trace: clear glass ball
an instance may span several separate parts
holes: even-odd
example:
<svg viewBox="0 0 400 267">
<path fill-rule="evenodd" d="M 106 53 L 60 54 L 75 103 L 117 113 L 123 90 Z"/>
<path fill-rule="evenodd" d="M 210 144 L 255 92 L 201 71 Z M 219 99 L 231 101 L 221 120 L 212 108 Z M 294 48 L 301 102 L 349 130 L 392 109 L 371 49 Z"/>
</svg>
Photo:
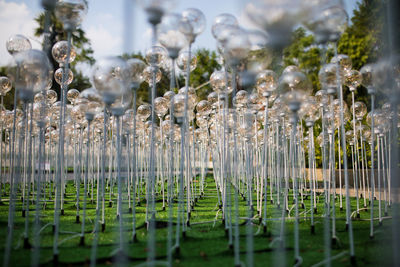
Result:
<svg viewBox="0 0 400 267">
<path fill-rule="evenodd" d="M 143 72 L 146 67 L 146 65 L 142 60 L 135 58 L 134 58 L 127 60 L 127 62 L 126 63 L 128 68 L 130 79 L 130 80 L 132 87 L 136 88 L 137 87 L 144 81 L 144 77 Z"/>
<path fill-rule="evenodd" d="M 260 72 L 259 72 L 256 77 L 256 88 L 259 94 L 263 96 L 269 97 L 276 89 L 278 85 L 278 77 L 276 73 L 274 71 L 270 70 L 265 70 Z"/>
<path fill-rule="evenodd" d="M 193 42 L 195 37 L 200 34 L 205 30 L 206 24 L 206 20 L 204 14 L 199 9 L 193 8 L 188 8 L 182 12 L 182 18 L 179 29 L 181 32 L 187 36 L 189 42 Z"/>
<path fill-rule="evenodd" d="M 62 85 L 63 82 L 64 68 L 59 68 L 55 71 L 54 76 L 54 77 L 56 81 L 59 85 Z M 71 69 L 68 69 L 68 76 L 65 78 L 67 78 L 64 82 L 65 85 L 68 85 L 72 83 L 74 77 L 72 72 Z"/>
<path fill-rule="evenodd" d="M 98 92 L 102 96 L 103 100 L 107 105 L 111 105 L 116 99 L 126 93 L 129 89 L 128 88 L 130 76 L 128 66 L 124 60 L 118 57 L 107 57 L 97 61 L 93 68 L 92 75 L 93 83 Z"/>
<path fill-rule="evenodd" d="M 154 110 L 157 115 L 157 116 L 162 117 L 168 112 L 169 108 L 169 102 L 166 98 L 162 97 L 158 97 L 154 99 Z"/>
<path fill-rule="evenodd" d="M 178 118 L 182 118 L 184 116 L 185 104 L 185 95 L 180 93 L 176 95 L 175 95 L 173 99 L 174 115 L 174 116 Z"/>
<path fill-rule="evenodd" d="M 60 41 L 56 43 L 55 43 L 52 48 L 52 55 L 55 61 L 59 63 L 60 64 L 64 64 L 67 62 L 68 52 L 68 42 L 66 41 Z M 70 49 L 69 58 L 68 63 L 72 63 L 75 59 L 76 57 L 76 53 L 75 49 L 71 44 Z"/>
<path fill-rule="evenodd" d="M 179 54 L 179 55 L 176 62 L 178 67 L 181 71 L 186 72 L 187 70 L 187 66 L 188 62 L 189 52 L 187 51 L 181 51 Z M 197 66 L 197 57 L 192 53 L 191 52 L 190 68 L 190 72 L 192 72 Z"/>
<path fill-rule="evenodd" d="M 55 103 L 57 100 L 57 93 L 53 90 L 46 90 L 45 92 L 45 96 L 47 104 L 51 105 Z"/>
<path fill-rule="evenodd" d="M 11 80 L 7 77 L 6 76 L 2 76 L 1 78 L 0 76 L 0 96 L 4 96 L 11 90 L 12 86 Z"/>
<path fill-rule="evenodd" d="M 157 29 L 158 35 L 158 39 L 159 43 L 167 49 L 168 53 L 171 58 L 177 58 L 179 51 L 187 45 L 187 40 L 185 36 L 179 29 L 180 24 L 182 19 L 181 15 L 176 13 L 170 13 L 163 16 L 161 23 L 158 25 Z"/>
<path fill-rule="evenodd" d="M 224 13 L 217 15 L 214 20 L 212 26 L 211 31 L 214 38 L 218 39 L 218 37 L 224 29 L 223 30 L 224 26 L 229 25 L 234 26 L 238 26 L 238 22 L 236 18 L 236 17 L 231 14 L 227 13 Z"/>
<path fill-rule="evenodd" d="M 59 0 L 56 2 L 55 11 L 56 16 L 63 24 L 65 30 L 73 30 L 82 23 L 84 18 L 87 13 L 88 8 L 85 0 Z"/>
<path fill-rule="evenodd" d="M 143 72 L 143 76 L 146 82 L 151 86 L 153 85 L 153 77 L 155 71 L 155 82 L 156 84 L 160 81 L 162 77 L 162 73 L 159 68 L 151 66 L 147 66 L 144 70 Z"/>
<path fill-rule="evenodd" d="M 204 116 L 208 116 L 212 111 L 212 108 L 210 103 L 206 100 L 201 100 L 196 106 L 196 110 L 198 114 L 204 117 Z"/>
<path fill-rule="evenodd" d="M 349 87 L 350 91 L 354 91 L 355 89 L 361 85 L 362 81 L 362 76 L 360 72 L 356 70 L 351 70 L 347 72 L 346 73 L 344 77 L 344 84 Z"/>
<path fill-rule="evenodd" d="M 15 60 L 17 64 L 18 74 L 19 74 L 15 83 L 16 87 L 20 88 L 19 90 L 20 94 L 29 94 L 33 93 L 31 97 L 36 93 L 41 91 L 47 88 L 52 77 L 53 72 L 53 68 L 47 56 L 43 51 L 32 49 L 20 52 L 14 56 Z"/>
<path fill-rule="evenodd" d="M 142 104 L 144 105 L 140 105 L 137 110 L 137 116 L 141 121 L 145 121 L 146 120 L 150 117 L 151 113 L 151 106 L 148 104 Z"/>
<path fill-rule="evenodd" d="M 80 93 L 77 89 L 69 89 L 67 93 L 67 100 L 72 104 L 74 104 L 75 100 L 79 97 Z"/>
<path fill-rule="evenodd" d="M 153 46 L 146 50 L 145 56 L 147 63 L 151 65 L 160 66 L 167 58 L 167 54 L 166 49 L 160 46 Z"/>
<path fill-rule="evenodd" d="M 219 94 L 227 94 L 231 93 L 233 89 L 229 84 L 229 83 L 231 79 L 231 76 L 228 72 L 216 70 L 211 74 L 210 79 L 210 84 L 214 91 Z"/>
<path fill-rule="evenodd" d="M 12 36 L 7 40 L 6 44 L 6 48 L 9 53 L 9 54 L 14 55 L 20 52 L 32 49 L 32 47 L 31 43 L 28 38 L 22 35 L 18 34 Z"/>
</svg>

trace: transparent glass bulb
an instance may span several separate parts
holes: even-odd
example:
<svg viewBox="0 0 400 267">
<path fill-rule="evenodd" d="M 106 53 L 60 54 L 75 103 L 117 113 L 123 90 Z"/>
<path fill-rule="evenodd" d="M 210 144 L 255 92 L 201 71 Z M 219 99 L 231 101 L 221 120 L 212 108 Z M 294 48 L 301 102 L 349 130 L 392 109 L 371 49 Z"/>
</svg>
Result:
<svg viewBox="0 0 400 267">
<path fill-rule="evenodd" d="M 158 97 L 154 99 L 154 110 L 157 115 L 157 116 L 162 117 L 168 112 L 169 108 L 169 102 L 166 98 L 162 97 Z"/>
<path fill-rule="evenodd" d="M 129 73 L 130 81 L 131 84 L 134 89 L 139 87 L 140 84 L 144 81 L 144 77 L 143 72 L 146 67 L 146 65 L 142 60 L 135 58 L 133 58 L 126 61 L 128 62 L 126 62 L 128 69 Z"/>
<path fill-rule="evenodd" d="M 187 66 L 188 62 L 189 52 L 187 51 L 181 51 L 179 54 L 179 55 L 176 62 L 178 67 L 181 71 L 186 72 L 187 70 Z M 191 54 L 190 67 L 190 71 L 193 71 L 197 66 L 197 57 L 192 52 Z"/>
<path fill-rule="evenodd" d="M 149 118 L 151 114 L 151 106 L 148 104 L 142 104 L 144 105 L 140 105 L 137 110 L 137 115 L 140 120 L 143 121 L 147 120 L 147 118 Z"/>
<path fill-rule="evenodd" d="M 182 18 L 179 29 L 185 35 L 188 40 L 189 44 L 193 42 L 197 35 L 201 34 L 205 29 L 206 25 L 206 20 L 204 14 L 199 9 L 193 8 L 188 8 L 182 12 Z"/>
<path fill-rule="evenodd" d="M 218 93 L 219 94 L 227 94 L 231 93 L 233 89 L 230 85 L 229 83 L 231 79 L 231 75 L 230 74 L 225 72 L 226 71 L 221 71 L 217 70 L 212 73 L 210 77 L 210 84 L 214 91 Z"/>
<path fill-rule="evenodd" d="M 65 30 L 70 31 L 74 30 L 78 26 L 81 24 L 84 18 L 87 13 L 88 8 L 85 0 L 58 0 L 55 7 L 55 12 L 56 16 L 63 24 Z"/>
<path fill-rule="evenodd" d="M 52 79 L 53 68 L 47 56 L 44 52 L 39 50 L 32 49 L 23 51 L 15 55 L 15 60 L 17 63 L 18 74 L 17 79 L 15 82 L 16 87 L 19 88 L 20 96 L 21 98 L 29 97 L 33 97 L 34 94 L 43 90 L 48 87 L 48 81 Z"/>
<path fill-rule="evenodd" d="M 128 66 L 124 60 L 118 57 L 107 57 L 97 61 L 93 68 L 92 75 L 93 82 L 95 87 L 107 105 L 111 105 L 116 99 L 124 94 L 129 90 L 128 86 L 129 84 L 130 74 Z"/>
<path fill-rule="evenodd" d="M 56 61 L 60 64 L 65 64 L 67 60 L 68 54 L 68 42 L 66 41 L 60 41 L 53 45 L 52 50 L 52 55 L 55 61 Z M 71 44 L 70 49 L 68 64 L 74 61 L 76 57 L 76 53 L 75 49 Z"/>
<path fill-rule="evenodd" d="M 62 85 L 63 82 L 64 68 L 59 68 L 55 71 L 54 76 L 54 77 L 56 81 L 59 85 Z M 74 76 L 73 77 L 73 73 L 69 68 L 68 70 L 68 74 L 66 78 L 67 78 L 64 82 L 65 85 L 68 85 L 72 83 Z"/>
<path fill-rule="evenodd" d="M 278 77 L 274 71 L 270 70 L 266 70 L 259 72 L 256 77 L 256 88 L 259 94 L 263 96 L 269 97 L 276 89 L 278 85 Z"/>
<path fill-rule="evenodd" d="M 0 77 L 0 96 L 4 96 L 11 90 L 12 86 L 11 80 L 7 77 L 4 76 Z"/>
<path fill-rule="evenodd" d="M 163 61 L 165 61 L 167 57 L 167 54 L 166 49 L 160 46 L 153 46 L 146 50 L 145 57 L 148 64 L 156 66 L 160 66 L 161 65 Z"/>
<path fill-rule="evenodd" d="M 212 111 L 211 104 L 206 100 L 202 100 L 196 105 L 196 109 L 197 113 L 204 117 L 204 116 L 208 116 L 211 112 Z"/>
<path fill-rule="evenodd" d="M 16 35 L 14 35 L 9 38 L 6 43 L 6 48 L 9 53 L 9 54 L 14 55 L 20 52 L 32 49 L 32 46 L 28 38 L 22 35 L 18 34 Z"/>
<path fill-rule="evenodd" d="M 53 90 L 46 90 L 45 93 L 46 102 L 50 105 L 51 105 L 57 101 L 57 93 Z"/>
<path fill-rule="evenodd" d="M 74 104 L 75 100 L 79 97 L 80 92 L 76 89 L 69 89 L 67 93 L 67 100 L 72 104 Z"/>
<path fill-rule="evenodd" d="M 349 87 L 350 92 L 351 91 L 355 91 L 357 87 L 361 85 L 362 81 L 362 76 L 360 72 L 356 70 L 351 70 L 347 72 L 346 73 L 344 77 L 344 84 Z"/>
<path fill-rule="evenodd" d="M 144 70 L 143 72 L 143 76 L 146 82 L 151 86 L 153 85 L 153 77 L 155 71 L 155 83 L 157 83 L 161 80 L 162 76 L 162 74 L 159 68 L 151 66 L 147 66 Z"/>
<path fill-rule="evenodd" d="M 166 48 L 170 57 L 174 59 L 178 57 L 179 51 L 187 45 L 187 40 L 185 36 L 179 29 L 180 24 L 182 19 L 181 15 L 176 13 L 170 13 L 163 16 L 161 23 L 157 27 L 158 36 L 158 40 L 162 46 Z"/>
<path fill-rule="evenodd" d="M 185 95 L 180 93 L 176 95 L 175 95 L 173 99 L 174 115 L 174 116 L 178 118 L 182 118 L 184 115 L 185 99 Z"/>
<path fill-rule="evenodd" d="M 216 16 L 213 22 L 211 30 L 214 37 L 214 38 L 218 39 L 218 37 L 221 33 L 221 31 L 223 31 L 224 26 L 228 25 L 233 26 L 238 26 L 238 22 L 236 18 L 236 17 L 231 14 L 227 13 L 223 13 Z"/>
</svg>

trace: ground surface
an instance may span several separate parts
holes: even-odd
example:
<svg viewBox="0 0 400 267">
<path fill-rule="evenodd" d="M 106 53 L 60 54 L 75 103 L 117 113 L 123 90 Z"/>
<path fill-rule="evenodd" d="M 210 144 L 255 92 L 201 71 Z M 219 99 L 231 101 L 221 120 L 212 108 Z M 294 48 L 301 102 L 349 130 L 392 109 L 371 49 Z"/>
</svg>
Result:
<svg viewBox="0 0 400 267">
<path fill-rule="evenodd" d="M 174 258 L 174 266 L 234 266 L 233 252 L 229 248 L 221 214 L 218 210 L 218 206 L 215 185 L 211 177 L 207 177 L 207 186 L 205 192 L 205 196 L 198 201 L 191 215 L 190 226 L 186 232 L 186 237 L 182 241 L 179 257 Z M 93 231 L 96 205 L 91 203 L 88 197 L 87 214 L 90 219 L 86 220 L 85 235 L 85 245 L 79 247 L 81 224 L 76 223 L 75 189 L 71 181 L 67 187 L 67 191 L 65 203 L 65 215 L 61 216 L 59 242 L 62 242 L 60 246 L 59 261 L 60 265 L 69 266 L 77 266 L 88 265 L 90 261 L 91 247 L 94 235 Z M 276 239 L 280 231 L 280 221 L 273 219 L 281 216 L 281 210 L 268 202 L 268 231 L 265 235 L 258 219 L 253 220 L 254 246 L 254 266 L 277 266 L 281 264 L 290 266 L 294 263 L 293 248 L 293 220 L 288 219 L 285 227 L 286 251 L 276 251 L 277 244 Z M 369 220 L 369 212 L 361 211 L 361 219 L 353 220 L 356 259 L 359 266 L 390 266 L 392 258 L 391 238 L 391 219 L 385 219 L 381 227 L 375 220 L 375 239 L 369 239 Z M 310 233 L 310 214 L 301 209 L 300 232 L 300 254 L 303 260 L 303 266 L 310 266 L 321 262 L 324 258 L 324 220 L 321 216 L 323 208 L 323 200 L 321 195 L 319 201 L 315 227 L 315 236 Z M 145 200 L 136 210 L 137 226 L 137 242 L 132 244 L 132 214 L 129 213 L 127 203 L 123 207 L 125 253 L 129 256 L 130 261 L 127 266 L 137 265 L 146 261 L 147 249 L 147 231 L 145 225 Z M 97 257 L 99 266 L 112 265 L 119 237 L 117 228 L 118 224 L 116 217 L 116 193 L 113 207 L 106 206 L 106 228 L 104 233 L 100 233 Z M 13 247 L 11 255 L 11 266 L 29 266 L 34 249 L 23 249 L 23 234 L 25 218 L 21 216 L 22 207 L 20 200 L 16 207 Z M 49 201 L 41 215 L 40 226 L 50 225 L 41 231 L 40 262 L 43 266 L 53 266 L 53 235 L 52 231 L 53 213 L 53 204 Z M 350 266 L 348 235 L 345 225 L 345 211 L 341 211 L 336 201 L 336 214 L 337 244 L 332 247 L 331 256 L 342 255 L 332 262 L 332 266 Z M 3 196 L 3 202 L 0 206 L 0 243 L 0 260 L 3 261 L 6 240 L 8 213 L 8 196 Z M 167 227 L 157 228 L 156 237 L 156 254 L 159 261 L 166 262 Z M 246 230 L 245 219 L 240 219 L 240 261 L 246 263 Z M 168 217 L 168 210 L 162 211 L 162 202 L 157 202 L 157 220 L 166 222 Z M 33 243 L 34 205 L 30 205 L 30 243 Z M 240 217 L 247 217 L 246 201 L 239 197 Z M 304 201 L 306 209 L 309 209 L 309 199 Z M 355 200 L 351 199 L 353 212 L 356 206 Z M 375 209 L 377 214 L 378 202 L 375 200 Z M 81 189 L 81 204 L 84 198 Z M 294 217 L 294 209 L 289 216 Z M 176 214 L 176 202 L 175 207 L 174 214 Z"/>
</svg>

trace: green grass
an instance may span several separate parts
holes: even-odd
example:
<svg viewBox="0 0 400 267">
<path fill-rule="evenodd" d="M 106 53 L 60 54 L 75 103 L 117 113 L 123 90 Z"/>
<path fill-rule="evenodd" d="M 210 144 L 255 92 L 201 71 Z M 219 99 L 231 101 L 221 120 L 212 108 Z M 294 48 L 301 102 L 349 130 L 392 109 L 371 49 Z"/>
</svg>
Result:
<svg viewBox="0 0 400 267">
<path fill-rule="evenodd" d="M 205 196 L 198 201 L 191 215 L 191 226 L 187 228 L 186 237 L 182 240 L 179 257 L 174 258 L 174 266 L 234 266 L 233 252 L 228 248 L 228 241 L 222 221 L 222 213 L 218 212 L 215 222 L 199 224 L 199 222 L 214 221 L 218 210 L 217 199 L 214 182 L 211 177 L 207 177 L 207 187 L 205 191 Z M 369 239 L 369 222 L 362 219 L 369 219 L 370 213 L 361 210 L 361 220 L 353 219 L 356 260 L 359 266 L 388 266 L 392 265 L 391 230 L 391 219 L 384 220 L 381 227 L 375 220 L 375 239 Z M 273 241 L 279 236 L 280 228 L 280 220 L 269 220 L 267 225 L 268 229 L 267 235 L 263 233 L 263 227 L 256 218 L 253 222 L 254 244 L 254 260 L 255 266 L 276 266 L 282 263 L 282 259 L 286 259 L 286 265 L 290 266 L 294 263 L 293 238 L 293 220 L 288 220 L 285 226 L 286 248 L 285 252 L 275 249 L 279 243 Z M 323 209 L 323 200 L 321 195 L 319 201 L 316 217 L 315 235 L 310 234 L 310 220 L 302 215 L 300 222 L 300 254 L 303 259 L 303 266 L 309 266 L 324 260 L 324 220 L 321 216 Z M 123 208 L 125 252 L 131 259 L 130 266 L 146 262 L 147 250 L 147 231 L 145 225 L 145 202 L 142 198 L 141 206 L 136 207 L 137 231 L 138 243 L 132 243 L 132 215 L 128 211 L 127 201 L 125 198 Z M 91 219 L 86 221 L 85 233 L 85 246 L 79 247 L 79 236 L 62 243 L 59 249 L 59 261 L 62 265 L 75 266 L 80 266 L 88 263 L 90 259 L 93 234 L 95 211 L 95 204 L 90 203 L 89 196 L 87 207 L 87 216 Z M 112 253 L 117 249 L 118 231 L 118 221 L 116 217 L 116 205 L 108 208 L 108 195 L 107 193 L 106 212 L 106 231 L 99 234 L 99 243 L 97 255 L 98 265 L 111 265 L 113 260 Z M 11 259 L 12 266 L 30 266 L 33 249 L 23 249 L 23 234 L 25 218 L 21 217 L 22 205 L 19 200 L 16 209 L 13 244 Z M 66 214 L 60 217 L 60 242 L 73 235 L 65 232 L 73 232 L 80 233 L 81 224 L 75 223 L 76 209 L 74 201 L 75 197 L 75 189 L 72 183 L 68 183 L 64 209 Z M 345 211 L 340 211 L 337 199 L 336 204 L 336 225 L 338 241 L 331 251 L 332 256 L 349 251 L 348 233 L 345 229 Z M 51 266 L 53 262 L 53 235 L 51 225 L 42 231 L 40 247 L 40 263 L 44 266 Z M 7 233 L 8 207 L 7 196 L 2 196 L 5 200 L 0 207 L 0 225 L 3 230 L 0 233 L 1 263 L 3 259 Z M 159 228 L 156 232 L 156 250 L 157 260 L 166 261 L 167 228 Z M 240 257 L 242 262 L 246 263 L 246 227 L 242 218 L 240 229 Z M 53 221 L 53 202 L 47 201 L 46 210 L 42 210 L 41 227 Z M 35 206 L 31 204 L 30 209 L 29 240 L 33 244 L 33 234 L 35 210 Z M 158 220 L 167 221 L 168 217 L 168 209 L 162 211 L 162 202 L 158 200 L 156 207 Z M 350 266 L 350 258 L 348 253 L 332 262 L 332 266 Z M 279 218 L 282 210 L 268 202 L 268 218 Z M 247 206 L 243 198 L 239 197 L 239 217 L 247 217 Z M 351 203 L 354 212 L 356 205 L 354 198 Z M 375 201 L 375 210 L 377 215 L 378 201 Z M 306 209 L 309 207 L 309 200 L 305 200 Z M 174 216 L 178 204 L 174 203 Z M 83 202 L 83 187 L 80 194 Z M 116 193 L 112 200 L 116 204 Z M 294 217 L 294 210 L 289 216 Z M 362 203 L 360 199 L 360 208 Z"/>
</svg>

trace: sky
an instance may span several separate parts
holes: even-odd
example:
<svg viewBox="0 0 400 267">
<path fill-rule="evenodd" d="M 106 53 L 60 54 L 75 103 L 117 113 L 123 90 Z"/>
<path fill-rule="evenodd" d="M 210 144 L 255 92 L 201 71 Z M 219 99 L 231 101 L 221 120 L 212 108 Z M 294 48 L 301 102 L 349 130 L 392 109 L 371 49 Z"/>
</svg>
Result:
<svg viewBox="0 0 400 267">
<path fill-rule="evenodd" d="M 125 52 L 144 52 L 151 44 L 151 33 L 150 26 L 146 20 L 146 16 L 141 7 L 133 0 L 88 0 L 89 4 L 88 12 L 81 26 L 86 33 L 91 42 L 94 53 L 96 59 L 106 56 L 113 55 L 119 55 Z M 6 65 L 12 63 L 12 58 L 8 53 L 5 47 L 5 44 L 9 37 L 15 34 L 22 34 L 28 37 L 32 44 L 33 48 L 41 49 L 41 40 L 33 36 L 34 30 L 37 26 L 34 19 L 37 15 L 43 11 L 39 0 L 0 0 L 0 66 Z M 245 5 L 248 1 L 244 0 L 181 0 L 177 2 L 174 12 L 180 13 L 187 8 L 193 7 L 199 9 L 205 14 L 207 23 L 206 29 L 196 40 L 195 44 L 193 45 L 194 49 L 199 48 L 215 49 L 216 44 L 211 32 L 211 26 L 214 19 L 218 14 L 225 13 L 230 13 L 237 17 L 240 23 L 248 27 L 245 17 L 242 13 Z M 350 16 L 358 0 L 344 0 L 346 9 Z M 125 28 L 124 25 L 131 25 Z"/>
</svg>

